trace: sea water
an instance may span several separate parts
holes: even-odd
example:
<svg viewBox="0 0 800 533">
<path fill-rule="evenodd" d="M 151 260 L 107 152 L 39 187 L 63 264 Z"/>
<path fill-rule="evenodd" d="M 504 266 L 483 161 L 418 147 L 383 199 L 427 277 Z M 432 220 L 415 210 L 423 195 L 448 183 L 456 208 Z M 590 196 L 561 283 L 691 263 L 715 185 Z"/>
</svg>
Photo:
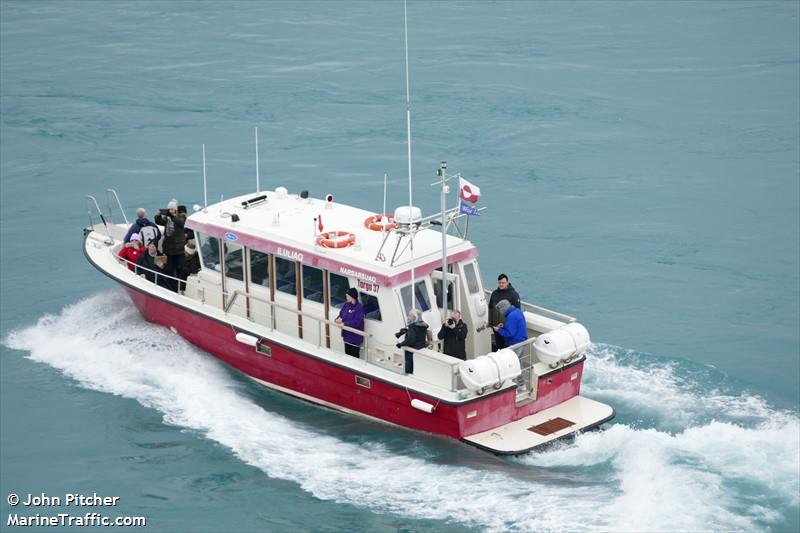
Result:
<svg viewBox="0 0 800 533">
<path fill-rule="evenodd" d="M 119 496 L 114 513 L 147 516 L 149 531 L 268 531 L 799 530 L 800 524 L 799 320 L 800 8 L 796 2 L 409 3 L 409 23 L 415 203 L 433 214 L 440 202 L 430 184 L 441 159 L 482 189 L 483 214 L 469 223 L 487 286 L 504 270 L 525 299 L 578 316 L 596 340 L 587 355 L 583 394 L 614 406 L 618 417 L 605 430 L 517 458 L 498 458 L 458 443 L 323 410 L 265 390 L 164 329 L 144 322 L 122 291 L 86 263 L 81 250 L 86 193 L 104 201 L 105 189 L 115 188 L 127 210 L 163 207 L 174 196 L 187 205 L 202 202 L 201 145 L 206 145 L 210 201 L 255 190 L 253 127 L 259 126 L 262 187 L 282 186 L 380 211 L 383 173 L 389 174 L 389 206 L 407 201 L 402 3 L 6 2 L 0 4 L 0 138 L 2 329 L 0 408 L 2 524 L 12 511 L 7 494 Z"/>
</svg>

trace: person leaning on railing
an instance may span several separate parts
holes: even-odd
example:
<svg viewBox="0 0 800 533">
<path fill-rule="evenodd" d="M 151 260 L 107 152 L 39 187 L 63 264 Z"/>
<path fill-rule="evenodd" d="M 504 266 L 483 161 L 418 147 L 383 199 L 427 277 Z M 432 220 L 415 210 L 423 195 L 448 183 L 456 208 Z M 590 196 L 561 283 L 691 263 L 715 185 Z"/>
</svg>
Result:
<svg viewBox="0 0 800 533">
<path fill-rule="evenodd" d="M 188 243 L 184 248 L 185 256 L 183 264 L 179 270 L 177 277 L 182 280 L 179 284 L 179 291 L 184 291 L 186 286 L 185 282 L 188 276 L 195 274 L 200 271 L 201 267 L 200 262 L 199 255 L 196 250 L 196 245 L 193 243 Z"/>
<path fill-rule="evenodd" d="M 161 259 L 162 256 L 158 256 L 158 249 L 156 243 L 152 240 L 148 243 L 146 252 L 142 254 L 137 261 L 137 266 L 142 268 L 136 268 L 136 274 L 146 278 L 148 281 L 156 283 L 158 285 L 166 287 L 164 276 L 159 276 L 157 273 L 164 270 L 165 263 Z"/>
<path fill-rule="evenodd" d="M 346 302 L 342 307 L 335 321 L 338 327 L 347 326 L 347 327 L 363 331 L 364 327 L 364 312 L 362 304 L 358 300 L 358 293 L 357 289 L 351 287 L 346 292 Z M 351 331 L 343 330 L 342 336 L 345 347 L 345 352 L 349 355 L 358 358 L 363 340 L 363 336 Z"/>
<path fill-rule="evenodd" d="M 121 258 L 127 261 L 128 268 L 132 271 L 135 270 L 135 265 L 140 257 L 145 251 L 142 245 L 141 236 L 137 233 L 133 233 L 130 238 L 130 242 L 123 244 L 118 255 Z"/>
<path fill-rule="evenodd" d="M 521 310 L 510 304 L 508 300 L 500 300 L 497 304 L 497 309 L 503 314 L 504 318 L 503 322 L 492 327 L 497 335 L 503 338 L 504 342 L 504 346 L 512 346 L 528 339 L 526 322 L 525 318 Z M 523 347 L 519 347 L 514 350 L 520 358 L 523 354 Z"/>
<path fill-rule="evenodd" d="M 421 349 L 427 347 L 427 331 L 429 327 L 427 323 L 422 320 L 420 309 L 411 309 L 408 314 L 407 319 L 407 326 L 395 334 L 396 338 L 405 335 L 404 340 L 396 345 L 397 349 L 405 346 L 415 349 Z M 412 374 L 414 366 L 413 357 L 413 352 L 405 351 L 405 374 Z"/>
</svg>

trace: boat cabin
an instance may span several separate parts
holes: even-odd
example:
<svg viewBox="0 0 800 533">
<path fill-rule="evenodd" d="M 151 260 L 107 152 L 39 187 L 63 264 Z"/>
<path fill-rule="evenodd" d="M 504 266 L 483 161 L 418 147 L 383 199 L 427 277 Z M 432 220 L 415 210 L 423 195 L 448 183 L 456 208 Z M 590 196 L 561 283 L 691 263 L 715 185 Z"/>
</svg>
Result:
<svg viewBox="0 0 800 533">
<path fill-rule="evenodd" d="M 395 241 L 402 238 L 393 223 L 387 224 L 388 232 L 378 223 L 368 227 L 375 213 L 330 201 L 290 194 L 280 188 L 275 192 L 258 196 L 233 198 L 192 214 L 187 220 L 187 227 L 194 230 L 202 267 L 200 272 L 188 280 L 186 295 L 289 335 L 342 352 L 344 348 L 340 331 L 327 322 L 335 319 L 345 301 L 345 293 L 351 286 L 357 289 L 364 309 L 366 338 L 361 353 L 361 359 L 402 371 L 402 350 L 396 348 L 396 334 L 406 323 L 406 317 L 412 306 L 412 265 L 414 284 L 414 307 L 420 310 L 431 335 L 431 364 L 441 366 L 441 357 L 450 365 L 461 361 L 435 352 L 441 349 L 436 335 L 446 319 L 442 280 L 447 279 L 447 310 L 459 309 L 470 332 L 466 341 L 468 358 L 488 353 L 491 347 L 486 299 L 477 262 L 477 250 L 468 240 L 447 235 L 447 274 L 442 273 L 442 233 L 429 229 L 418 230 L 410 243 L 389 258 Z M 322 239 L 330 234 L 347 236 L 340 248 Z M 415 372 L 425 373 L 426 362 L 417 357 Z"/>
<path fill-rule="evenodd" d="M 294 338 L 344 354 L 341 332 L 333 323 L 345 301 L 345 292 L 351 287 L 357 288 L 365 314 L 365 339 L 359 358 L 403 374 L 403 349 L 396 348 L 398 331 L 406 325 L 406 317 L 412 306 L 412 280 L 413 276 L 413 306 L 421 311 L 423 320 L 429 325 L 429 347 L 415 352 L 413 377 L 451 391 L 460 390 L 457 367 L 461 360 L 443 354 L 437 335 L 450 310 L 460 310 L 469 332 L 466 341 L 467 360 L 491 352 L 492 335 L 487 304 L 488 294 L 482 284 L 475 246 L 463 237 L 446 235 L 447 273 L 442 272 L 442 233 L 411 221 L 404 225 L 355 207 L 334 202 L 331 196 L 318 200 L 305 194 L 290 194 L 282 187 L 272 192 L 233 198 L 195 212 L 187 220 L 186 226 L 194 231 L 202 265 L 200 272 L 188 279 L 184 295 Z M 524 310 L 531 337 L 568 323 L 572 317 L 550 318 L 528 309 Z M 445 278 L 447 286 L 446 308 L 443 287 Z"/>
</svg>

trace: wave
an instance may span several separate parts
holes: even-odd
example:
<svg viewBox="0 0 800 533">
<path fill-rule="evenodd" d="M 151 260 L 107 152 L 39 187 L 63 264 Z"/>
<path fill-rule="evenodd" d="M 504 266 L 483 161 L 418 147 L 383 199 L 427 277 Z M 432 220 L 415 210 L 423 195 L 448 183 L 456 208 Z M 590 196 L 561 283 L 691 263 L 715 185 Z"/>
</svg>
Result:
<svg viewBox="0 0 800 533">
<path fill-rule="evenodd" d="M 164 423 L 191 430 L 226 447 L 241 460 L 262 470 L 268 477 L 292 481 L 313 497 L 411 518 L 440 520 L 488 531 L 765 529 L 782 520 L 797 505 L 799 440 L 797 416 L 772 410 L 760 399 L 745 401 L 744 413 L 761 418 L 750 425 L 728 421 L 714 421 L 672 432 L 617 423 L 605 432 L 580 435 L 573 444 L 511 460 L 487 464 L 446 464 L 425 447 L 441 446 L 441 439 L 422 439 L 422 446 L 396 450 L 378 437 L 361 437 L 358 442 L 282 414 L 280 406 L 264 406 L 253 398 L 257 387 L 239 380 L 225 366 L 164 328 L 145 323 L 120 290 L 95 295 L 65 308 L 60 314 L 42 317 L 37 324 L 11 332 L 4 342 L 8 347 L 28 352 L 30 359 L 55 367 L 84 387 L 130 398 L 162 413 Z M 613 347 L 595 347 L 587 369 L 586 391 L 595 396 L 618 396 L 629 409 L 644 408 L 665 418 L 670 408 L 693 404 L 690 388 L 670 385 L 676 371 L 661 367 L 643 368 L 622 357 L 618 360 Z M 644 383 L 648 377 L 658 385 L 648 394 Z M 720 400 L 733 418 L 739 408 Z M 617 380 L 608 380 L 600 374 L 607 371 L 617 372 Z M 447 442 L 456 454 L 465 446 Z M 663 393 L 672 399 L 661 403 Z"/>
</svg>

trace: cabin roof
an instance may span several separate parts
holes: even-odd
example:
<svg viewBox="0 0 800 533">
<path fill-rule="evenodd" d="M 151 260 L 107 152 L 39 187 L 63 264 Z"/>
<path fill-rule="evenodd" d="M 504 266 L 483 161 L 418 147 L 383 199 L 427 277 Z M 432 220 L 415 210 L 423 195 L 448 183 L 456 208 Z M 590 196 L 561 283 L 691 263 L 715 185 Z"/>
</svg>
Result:
<svg viewBox="0 0 800 533">
<path fill-rule="evenodd" d="M 411 256 L 409 247 L 397 258 L 395 266 L 389 265 L 398 239 L 398 233 L 390 234 L 382 251 L 385 261 L 376 259 L 384 237 L 383 232 L 367 229 L 365 220 L 376 213 L 344 204 L 312 198 L 301 198 L 295 194 L 282 195 L 272 191 L 262 191 L 225 200 L 189 215 L 187 227 L 225 240 L 336 272 L 385 285 L 393 285 L 410 280 Z M 416 276 L 423 275 L 441 265 L 442 236 L 440 232 L 425 228 L 418 231 L 414 239 L 414 264 Z M 326 248 L 316 244 L 316 238 L 319 233 L 315 220 L 318 216 L 322 218 L 323 232 L 343 231 L 355 234 L 355 245 L 344 248 Z M 468 241 L 448 234 L 447 238 L 448 262 L 455 262 L 477 256 L 477 249 Z M 244 209 L 242 202 L 266 193 L 268 200 Z M 402 251 L 409 239 L 404 239 L 400 246 Z M 240 219 L 236 222 L 231 221 L 234 213 Z"/>
</svg>

